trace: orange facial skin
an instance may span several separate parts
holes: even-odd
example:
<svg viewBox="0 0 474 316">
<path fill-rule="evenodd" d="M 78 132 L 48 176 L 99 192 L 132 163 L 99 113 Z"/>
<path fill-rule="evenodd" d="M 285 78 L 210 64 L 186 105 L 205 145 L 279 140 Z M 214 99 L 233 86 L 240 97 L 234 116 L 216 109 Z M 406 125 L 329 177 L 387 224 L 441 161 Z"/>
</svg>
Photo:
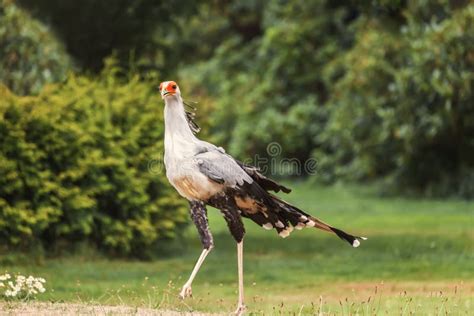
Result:
<svg viewBox="0 0 474 316">
<path fill-rule="evenodd" d="M 175 94 L 177 89 L 177 85 L 176 82 L 172 81 L 168 81 L 166 82 L 162 82 L 160 85 L 159 89 L 163 96 L 165 96 L 169 94 Z"/>
</svg>

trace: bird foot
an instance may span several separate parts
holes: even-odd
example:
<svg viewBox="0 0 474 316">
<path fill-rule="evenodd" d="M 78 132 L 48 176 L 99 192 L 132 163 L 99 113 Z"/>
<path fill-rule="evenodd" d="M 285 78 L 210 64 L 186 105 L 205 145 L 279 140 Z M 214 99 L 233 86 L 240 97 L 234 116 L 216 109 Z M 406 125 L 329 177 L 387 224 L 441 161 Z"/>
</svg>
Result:
<svg viewBox="0 0 474 316">
<path fill-rule="evenodd" d="M 236 316 L 240 316 L 244 314 L 246 309 L 246 307 L 243 303 L 239 303 L 237 308 L 234 313 Z"/>
<path fill-rule="evenodd" d="M 192 297 L 192 289 L 190 285 L 186 284 L 185 284 L 182 289 L 179 295 L 180 299 L 185 299 L 187 297 Z"/>
</svg>

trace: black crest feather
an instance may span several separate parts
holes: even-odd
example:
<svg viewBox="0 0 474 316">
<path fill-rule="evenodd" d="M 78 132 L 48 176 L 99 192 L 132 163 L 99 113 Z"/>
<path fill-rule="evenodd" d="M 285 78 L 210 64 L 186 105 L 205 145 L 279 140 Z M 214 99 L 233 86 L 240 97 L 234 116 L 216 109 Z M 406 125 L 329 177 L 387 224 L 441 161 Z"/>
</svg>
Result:
<svg viewBox="0 0 474 316">
<path fill-rule="evenodd" d="M 196 102 L 183 101 L 183 104 L 189 109 L 185 109 L 185 113 L 186 119 L 191 130 L 194 134 L 195 134 L 199 133 L 201 129 L 197 123 L 195 122 L 195 118 L 196 114 L 195 113 L 197 109 L 194 105 Z"/>
</svg>

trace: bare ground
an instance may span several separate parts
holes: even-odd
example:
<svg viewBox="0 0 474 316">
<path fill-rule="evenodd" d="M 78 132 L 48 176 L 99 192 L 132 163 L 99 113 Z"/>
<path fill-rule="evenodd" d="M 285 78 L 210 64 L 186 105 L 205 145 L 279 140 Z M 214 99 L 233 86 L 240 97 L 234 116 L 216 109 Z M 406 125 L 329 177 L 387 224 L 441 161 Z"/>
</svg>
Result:
<svg viewBox="0 0 474 316">
<path fill-rule="evenodd" d="M 148 315 L 187 316 L 189 315 L 198 316 L 212 315 L 210 314 L 206 314 L 194 312 L 193 313 L 151 309 L 147 308 L 141 308 L 125 306 L 111 306 L 68 303 L 21 302 L 23 303 L 13 302 L 0 302 L 0 315 L 59 315 L 130 315 L 136 315 L 143 316 Z"/>
</svg>

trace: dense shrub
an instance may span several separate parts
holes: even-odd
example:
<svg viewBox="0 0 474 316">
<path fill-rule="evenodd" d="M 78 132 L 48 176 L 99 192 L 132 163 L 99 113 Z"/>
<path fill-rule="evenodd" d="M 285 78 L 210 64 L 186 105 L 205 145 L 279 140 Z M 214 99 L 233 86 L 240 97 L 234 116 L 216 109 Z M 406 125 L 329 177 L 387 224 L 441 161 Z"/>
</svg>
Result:
<svg viewBox="0 0 474 316">
<path fill-rule="evenodd" d="M 143 256 L 159 239 L 176 237 L 185 222 L 187 211 L 168 184 L 159 162 L 163 152 L 163 132 L 162 101 L 152 80 L 141 82 L 135 76 L 124 82 L 116 80 L 117 70 L 111 62 L 101 75 L 94 79 L 82 76 L 71 76 L 64 85 L 49 85 L 36 97 L 18 97 L 2 87 L 0 101 L 0 243 L 5 243 L 16 249 L 39 244 L 45 247 L 51 247 L 60 243 L 88 242 L 107 252 Z"/>
<path fill-rule="evenodd" d="M 330 104 L 334 105 L 328 125 L 323 134 L 324 149 L 316 152 L 316 157 L 320 158 L 325 175 L 330 178 L 372 179 L 384 177 L 392 188 L 431 195 L 443 195 L 454 193 L 468 197 L 474 197 L 474 37 L 474 4 L 459 10 L 450 10 L 446 4 L 439 14 L 439 18 L 432 17 L 429 23 L 419 23 L 420 15 L 406 14 L 407 22 L 397 33 L 381 26 L 382 21 L 375 19 L 364 19 L 359 22 L 359 31 L 355 46 L 326 69 L 328 77 L 334 72 L 343 74 L 334 86 Z"/>
<path fill-rule="evenodd" d="M 16 93 L 24 95 L 38 92 L 44 84 L 63 80 L 66 76 L 67 72 L 71 67 L 71 62 L 62 45 L 51 33 L 49 29 L 26 13 L 11 1 L 7 0 L 0 0 L 0 82 L 4 84 Z"/>
</svg>

